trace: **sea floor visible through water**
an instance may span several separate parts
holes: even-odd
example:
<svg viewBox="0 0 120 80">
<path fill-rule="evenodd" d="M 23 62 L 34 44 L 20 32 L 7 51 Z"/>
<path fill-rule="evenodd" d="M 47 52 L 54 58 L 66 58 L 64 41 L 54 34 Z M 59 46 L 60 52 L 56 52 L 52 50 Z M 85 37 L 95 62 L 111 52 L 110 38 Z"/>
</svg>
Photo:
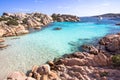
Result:
<svg viewBox="0 0 120 80">
<path fill-rule="evenodd" d="M 120 26 L 116 26 L 113 24 L 108 24 L 92 22 L 55 22 L 53 23 L 52 23 L 42 30 L 31 33 L 26 35 L 13 37 L 9 37 L 5 38 L 6 42 L 4 43 L 9 45 L 6 49 L 0 50 L 0 80 L 1 80 L 7 76 L 9 72 L 16 71 L 22 71 L 26 73 L 27 71 L 31 69 L 33 65 L 38 65 L 43 64 L 49 60 L 53 60 L 55 58 L 61 57 L 62 55 L 71 53 L 81 50 L 79 49 L 81 45 L 86 44 L 91 42 L 95 42 L 95 39 L 100 38 L 108 34 L 114 33 L 118 33 L 116 32 L 120 31 Z M 57 27 L 61 28 L 61 30 L 55 30 L 53 29 Z"/>
</svg>

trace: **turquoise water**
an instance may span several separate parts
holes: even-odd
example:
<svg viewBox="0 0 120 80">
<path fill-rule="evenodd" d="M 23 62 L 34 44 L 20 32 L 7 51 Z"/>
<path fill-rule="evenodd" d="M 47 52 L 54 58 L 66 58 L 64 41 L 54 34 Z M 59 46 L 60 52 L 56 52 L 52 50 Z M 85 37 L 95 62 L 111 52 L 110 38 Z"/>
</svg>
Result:
<svg viewBox="0 0 120 80">
<path fill-rule="evenodd" d="M 8 73 L 12 71 L 17 71 L 15 70 L 26 72 L 26 71 L 31 69 L 33 65 L 39 65 L 44 63 L 49 60 L 53 60 L 54 58 L 59 57 L 65 54 L 71 53 L 79 50 L 79 46 L 87 42 L 89 42 L 96 38 L 102 37 L 109 33 L 115 33 L 119 31 L 120 31 L 120 27 L 113 24 L 102 24 L 91 22 L 76 22 L 78 23 L 72 22 L 57 22 L 50 24 L 48 27 L 40 31 L 35 31 L 37 32 L 32 33 L 22 36 L 12 37 L 6 38 L 6 42 L 5 43 L 9 45 L 6 49 L 2 50 L 0 50 L 0 69 L 1 67 L 0 74 L 0 78 L 4 78 L 7 74 Z M 59 30 L 52 30 L 56 27 L 60 27 L 63 29 Z M 14 38 L 19 38 L 17 39 L 12 39 Z"/>
</svg>

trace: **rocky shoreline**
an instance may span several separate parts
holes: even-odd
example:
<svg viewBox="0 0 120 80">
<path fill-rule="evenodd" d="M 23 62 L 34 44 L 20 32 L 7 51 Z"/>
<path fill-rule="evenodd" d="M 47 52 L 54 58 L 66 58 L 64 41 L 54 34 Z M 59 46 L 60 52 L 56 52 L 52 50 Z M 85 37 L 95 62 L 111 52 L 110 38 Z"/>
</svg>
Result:
<svg viewBox="0 0 120 80">
<path fill-rule="evenodd" d="M 62 19 L 64 19 L 64 21 L 75 22 L 81 21 L 80 20 L 80 18 L 76 16 L 70 15 L 54 16 L 54 14 L 51 16 L 41 13 L 3 13 L 2 17 L 1 15 L 0 18 L 0 38 L 1 38 L 0 41 L 0 49 L 2 49 L 8 46 L 9 45 L 2 44 L 2 40 L 3 40 L 1 37 L 4 37 L 17 36 L 30 33 L 31 29 L 36 30 L 40 30 L 49 24 L 53 22 L 57 22 L 55 21 L 59 22 L 59 18 Z M 57 14 L 55 15 L 59 15 L 61 14 Z M 54 19 L 55 17 L 56 19 L 56 20 Z"/>
<path fill-rule="evenodd" d="M 29 70 L 28 76 L 21 72 L 14 72 L 9 74 L 6 80 L 119 80 L 120 78 L 120 50 L 120 33 L 117 34 L 109 35 L 104 37 L 101 39 L 100 40 L 97 46 L 87 45 L 82 46 L 84 50 L 84 52 L 76 52 L 71 54 L 65 55 L 62 58 L 56 59 L 52 61 L 47 61 L 49 62 L 40 66 L 34 65 L 30 72 Z"/>
<path fill-rule="evenodd" d="M 65 15 L 55 14 L 57 15 L 53 14 L 52 16 L 45 15 L 47 14 L 37 13 L 3 13 L 3 14 L 0 18 L 0 37 L 16 36 L 23 35 L 21 34 L 26 34 L 30 32 L 29 30 L 32 29 L 41 29 L 45 26 L 51 23 L 56 21 L 59 22 L 59 20 L 60 22 L 62 21 L 76 22 L 80 21 L 79 17 L 71 15 Z M 59 19 L 61 19 L 61 21 L 60 20 Z"/>
</svg>

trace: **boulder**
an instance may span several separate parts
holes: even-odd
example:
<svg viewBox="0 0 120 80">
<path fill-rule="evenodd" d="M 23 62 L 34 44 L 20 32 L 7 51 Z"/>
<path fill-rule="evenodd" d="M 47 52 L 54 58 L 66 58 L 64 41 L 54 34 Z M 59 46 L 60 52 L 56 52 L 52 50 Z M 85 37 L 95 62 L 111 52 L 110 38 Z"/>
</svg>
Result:
<svg viewBox="0 0 120 80">
<path fill-rule="evenodd" d="M 32 71 L 33 73 L 37 72 L 37 71 L 39 67 L 40 66 L 35 65 L 32 67 Z"/>
<path fill-rule="evenodd" d="M 98 54 L 99 50 L 98 52 L 98 49 L 91 45 L 83 45 L 82 47 L 84 51 L 92 54 L 96 54 L 94 55 Z"/>
<path fill-rule="evenodd" d="M 14 72 L 10 73 L 7 77 L 8 80 L 26 80 L 26 78 L 27 78 L 23 72 Z"/>
<path fill-rule="evenodd" d="M 49 74 L 50 72 L 50 66 L 47 64 L 40 66 L 37 70 L 38 73 L 42 75 L 45 74 Z"/>
<path fill-rule="evenodd" d="M 105 50 L 105 51 L 110 52 L 116 54 L 120 53 L 120 37 L 119 32 L 118 34 L 114 34 L 106 36 L 99 41 L 100 46 L 103 46 Z"/>
</svg>

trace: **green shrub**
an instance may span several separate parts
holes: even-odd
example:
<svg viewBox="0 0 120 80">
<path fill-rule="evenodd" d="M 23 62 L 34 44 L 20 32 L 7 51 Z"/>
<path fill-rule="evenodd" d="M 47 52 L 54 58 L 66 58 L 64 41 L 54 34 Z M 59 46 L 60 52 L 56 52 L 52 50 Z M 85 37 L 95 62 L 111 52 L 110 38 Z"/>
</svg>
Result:
<svg viewBox="0 0 120 80">
<path fill-rule="evenodd" d="M 113 66 L 118 67 L 120 67 L 120 54 L 116 55 L 115 54 L 112 58 Z"/>
<path fill-rule="evenodd" d="M 18 23 L 16 20 L 12 19 L 10 20 L 5 24 L 10 25 L 16 25 L 17 27 Z"/>
<path fill-rule="evenodd" d="M 23 20 L 23 24 L 27 24 L 27 18 L 24 18 Z"/>
<path fill-rule="evenodd" d="M 7 21 L 11 19 L 12 18 L 6 17 L 2 17 L 1 16 L 0 21 Z"/>
<path fill-rule="evenodd" d="M 100 77 L 108 76 L 108 72 L 101 72 L 100 75 Z"/>
</svg>

